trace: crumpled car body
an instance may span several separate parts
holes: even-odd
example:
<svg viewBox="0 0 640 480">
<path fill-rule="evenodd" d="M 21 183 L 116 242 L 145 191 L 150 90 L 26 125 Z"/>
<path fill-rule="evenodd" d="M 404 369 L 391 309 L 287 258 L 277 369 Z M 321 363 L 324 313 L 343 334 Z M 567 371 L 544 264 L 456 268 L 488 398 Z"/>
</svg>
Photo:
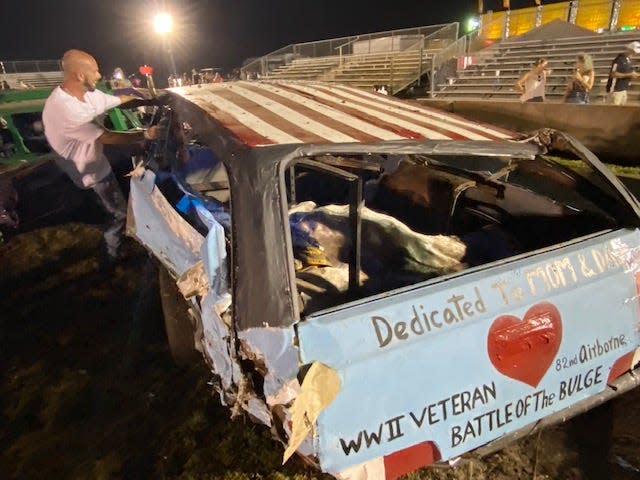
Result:
<svg viewBox="0 0 640 480">
<path fill-rule="evenodd" d="M 637 386 L 640 355 L 638 282 L 640 263 L 639 203 L 581 143 L 559 131 L 541 130 L 530 138 L 409 103 L 344 86 L 294 82 L 234 82 L 174 89 L 164 119 L 169 134 L 146 164 L 132 175 L 128 232 L 153 252 L 173 278 L 189 312 L 189 339 L 215 375 L 215 388 L 233 415 L 245 414 L 270 428 L 285 445 L 284 461 L 295 453 L 339 478 L 394 478 L 437 461 L 453 461 L 468 451 L 488 452 L 548 424 L 562 421 Z"/>
</svg>

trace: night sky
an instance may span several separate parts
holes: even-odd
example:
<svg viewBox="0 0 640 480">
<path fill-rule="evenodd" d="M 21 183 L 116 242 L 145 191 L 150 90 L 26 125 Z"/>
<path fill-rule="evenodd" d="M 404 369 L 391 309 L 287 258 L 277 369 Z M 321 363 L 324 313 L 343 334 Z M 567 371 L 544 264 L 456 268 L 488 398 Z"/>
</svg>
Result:
<svg viewBox="0 0 640 480">
<path fill-rule="evenodd" d="M 146 63 L 162 70 L 167 66 L 161 40 L 151 27 L 152 14 L 162 8 L 173 14 L 176 25 L 172 34 L 172 46 L 178 72 L 193 68 L 220 67 L 226 71 L 241 66 L 245 59 L 265 54 L 290 44 L 365 33 L 458 21 L 462 22 L 477 10 L 477 0 L 426 0 L 420 1 L 382 0 L 385 6 L 376 7 L 377 2 L 357 0 L 64 0 L 0 0 L 0 60 L 58 59 L 67 48 L 81 48 L 96 56 L 105 77 L 118 65 L 127 73 L 134 73 L 139 65 Z M 533 0 L 511 0 L 512 8 L 533 5 Z M 503 4 L 497 0 L 484 0 L 485 9 L 496 9 Z"/>
</svg>

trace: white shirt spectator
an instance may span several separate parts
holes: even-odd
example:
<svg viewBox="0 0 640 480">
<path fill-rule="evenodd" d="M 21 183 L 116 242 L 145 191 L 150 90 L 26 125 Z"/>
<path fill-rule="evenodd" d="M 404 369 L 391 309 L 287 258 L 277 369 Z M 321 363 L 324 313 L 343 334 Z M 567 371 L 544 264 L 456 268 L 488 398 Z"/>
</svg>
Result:
<svg viewBox="0 0 640 480">
<path fill-rule="evenodd" d="M 83 102 L 64 91 L 61 87 L 57 87 L 50 95 L 45 104 L 42 116 L 47 140 L 55 152 L 62 157 L 57 163 L 80 188 L 88 188 L 108 176 L 111 171 L 111 167 L 104 153 L 102 144 L 96 141 L 105 130 L 95 121 L 97 117 L 112 108 L 120 105 L 119 97 L 106 94 L 98 90 L 90 91 L 85 93 Z"/>
<path fill-rule="evenodd" d="M 527 77 L 524 82 L 524 93 L 521 95 L 520 100 L 522 102 L 526 102 L 532 98 L 539 97 L 545 98 L 546 80 L 546 75 L 543 73 L 536 75 L 537 74 L 532 74 Z"/>
</svg>

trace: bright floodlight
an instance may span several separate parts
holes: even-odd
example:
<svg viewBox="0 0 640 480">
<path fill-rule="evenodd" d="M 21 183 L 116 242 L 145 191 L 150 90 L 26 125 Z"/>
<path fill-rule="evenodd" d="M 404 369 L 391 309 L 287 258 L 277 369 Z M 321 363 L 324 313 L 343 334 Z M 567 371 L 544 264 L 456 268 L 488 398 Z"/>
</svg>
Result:
<svg viewBox="0 0 640 480">
<path fill-rule="evenodd" d="M 172 31 L 173 21 L 171 15 L 164 13 L 159 13 L 154 16 L 153 21 L 154 29 L 158 34 L 164 34 L 168 33 Z"/>
<path fill-rule="evenodd" d="M 480 23 L 480 20 L 476 17 L 472 17 L 467 20 L 467 32 L 471 32 L 475 30 L 479 27 Z"/>
</svg>

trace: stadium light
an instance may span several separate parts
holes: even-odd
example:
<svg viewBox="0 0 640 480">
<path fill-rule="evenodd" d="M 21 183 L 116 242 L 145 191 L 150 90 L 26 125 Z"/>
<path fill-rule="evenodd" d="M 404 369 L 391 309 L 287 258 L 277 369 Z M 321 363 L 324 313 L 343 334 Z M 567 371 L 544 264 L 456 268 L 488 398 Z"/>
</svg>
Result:
<svg viewBox="0 0 640 480">
<path fill-rule="evenodd" d="M 177 72 L 172 47 L 172 35 L 170 35 L 173 30 L 173 18 L 169 13 L 163 12 L 159 12 L 154 15 L 153 20 L 153 27 L 155 31 L 160 37 L 162 41 L 163 49 L 166 51 L 171 77 L 177 77 Z"/>
<path fill-rule="evenodd" d="M 467 33 L 469 33 L 476 30 L 479 26 L 480 25 L 480 21 L 478 17 L 471 17 L 467 20 L 466 25 L 466 29 Z"/>
<path fill-rule="evenodd" d="M 173 28 L 173 20 L 171 16 L 167 13 L 159 13 L 154 16 L 153 21 L 154 30 L 159 34 L 163 35 L 171 32 Z"/>
</svg>

